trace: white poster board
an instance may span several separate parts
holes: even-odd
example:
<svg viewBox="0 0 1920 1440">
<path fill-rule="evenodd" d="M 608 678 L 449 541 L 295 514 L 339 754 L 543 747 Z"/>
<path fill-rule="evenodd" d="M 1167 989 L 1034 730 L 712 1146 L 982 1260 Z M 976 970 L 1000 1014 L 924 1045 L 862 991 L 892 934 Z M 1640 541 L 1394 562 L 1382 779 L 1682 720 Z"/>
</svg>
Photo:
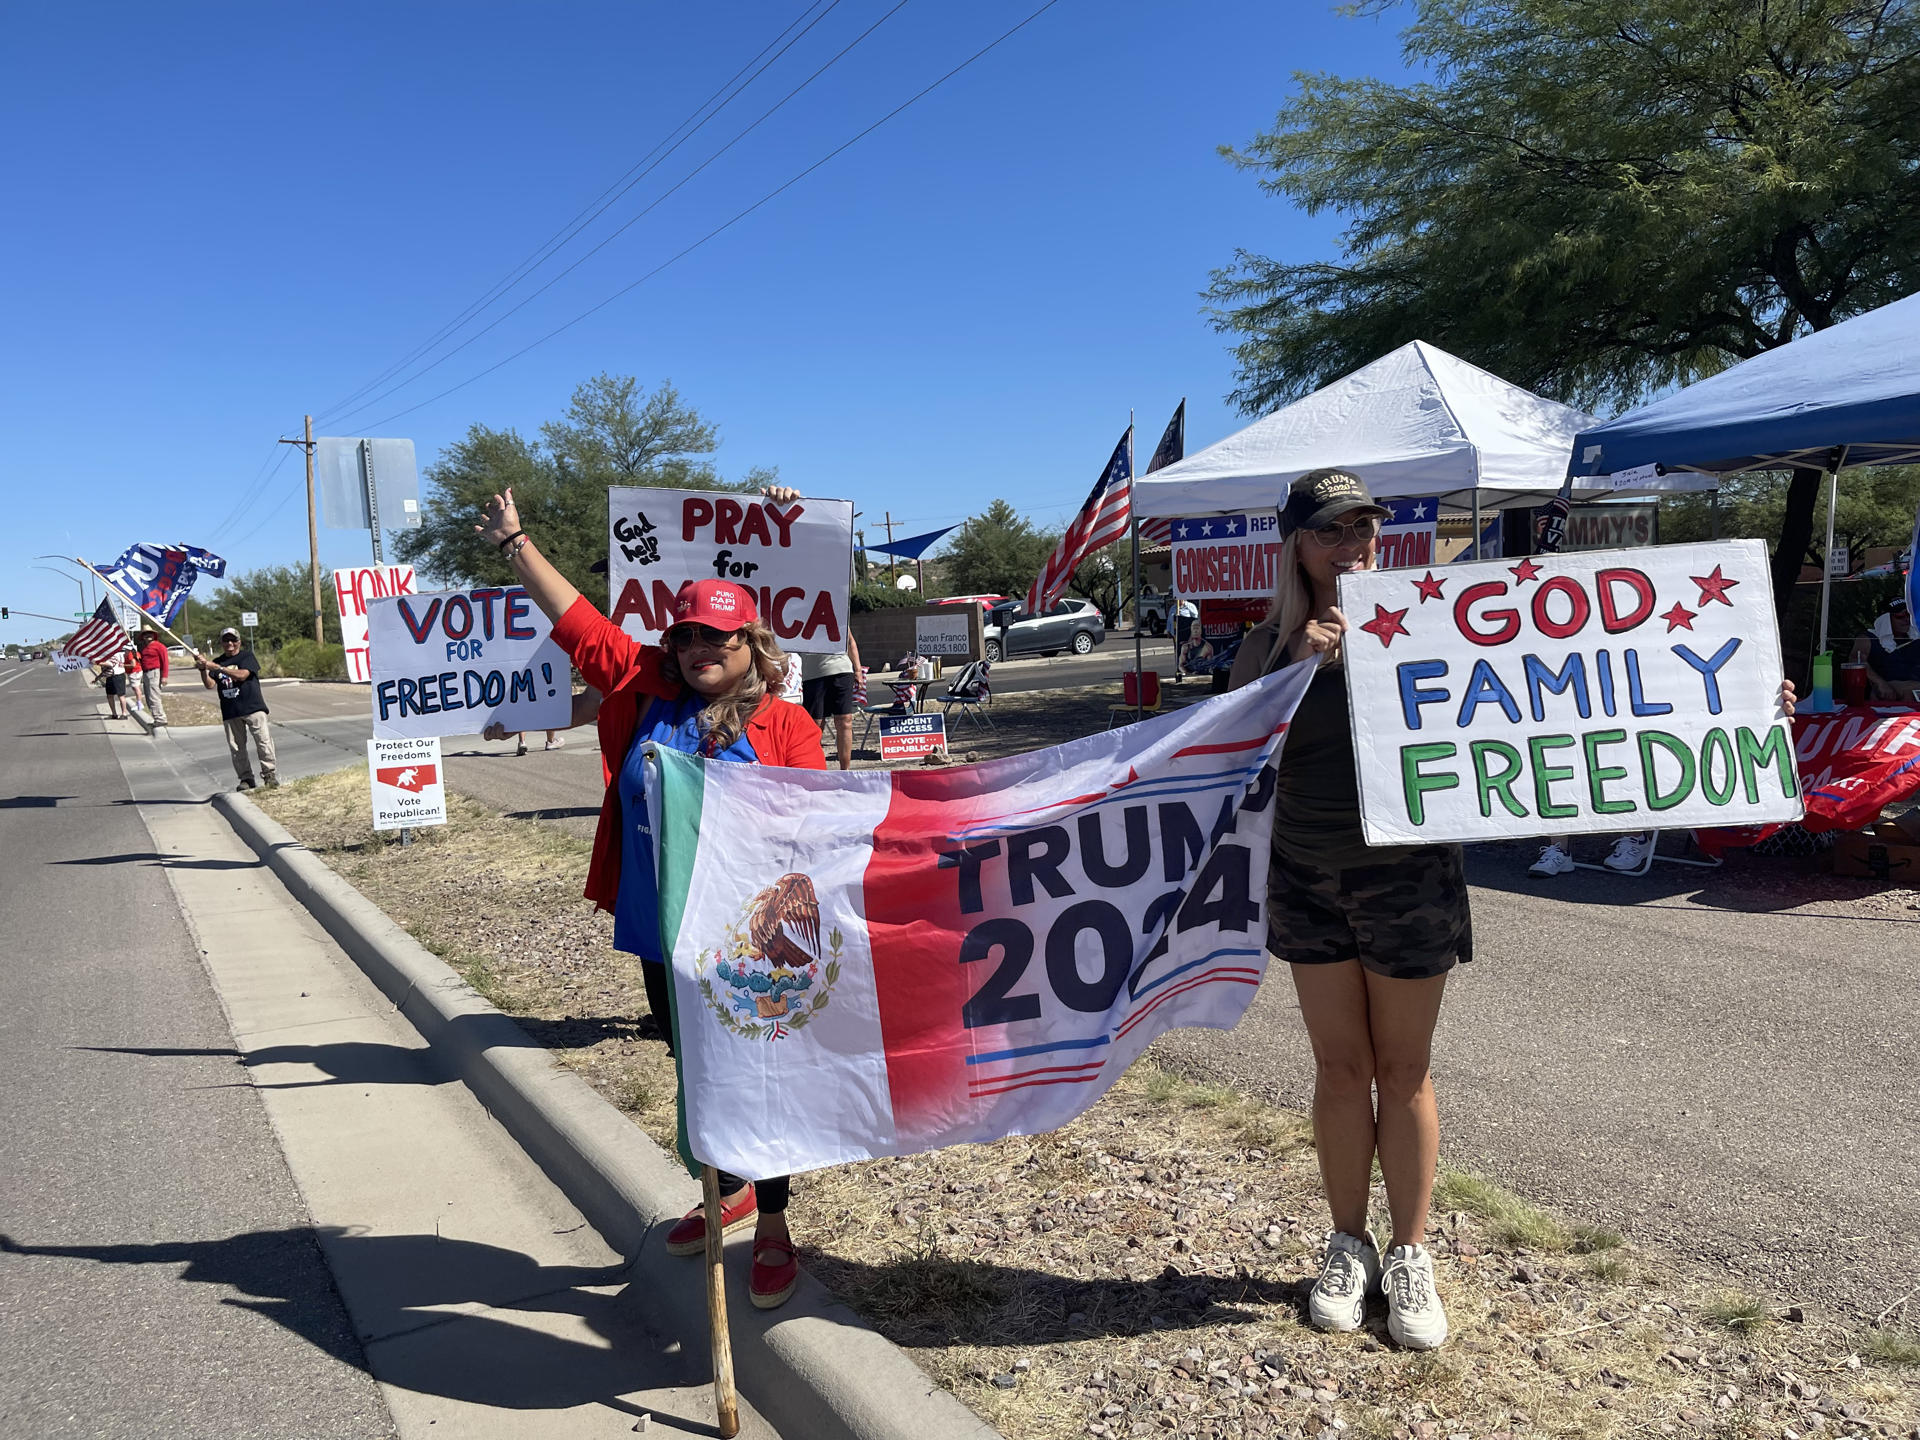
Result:
<svg viewBox="0 0 1920 1440">
<path fill-rule="evenodd" d="M 685 581 L 719 577 L 751 590 L 760 615 L 787 652 L 838 653 L 845 650 L 853 536 L 852 502 L 806 497 L 785 506 L 751 495 L 637 487 L 609 489 L 609 588 L 612 619 L 636 639 L 655 644 L 672 622 L 673 597 Z"/>
<path fill-rule="evenodd" d="M 1753 824 L 1799 819 L 1803 812 L 1791 728 L 1777 701 L 1783 675 L 1765 546 L 1752 540 L 1625 551 L 1603 551 L 1340 577 L 1339 604 L 1352 626 L 1343 644 L 1365 837 L 1373 845 Z"/>
<path fill-rule="evenodd" d="M 367 605 L 374 599 L 418 592 L 415 572 L 412 566 L 367 566 L 334 570 L 335 596 L 342 640 L 350 681 L 354 683 L 369 683 L 371 679 L 368 645 Z"/>
<path fill-rule="evenodd" d="M 367 745 L 374 829 L 385 830 L 444 824 L 447 818 L 440 741 L 437 736 L 405 739 L 369 739 Z"/>
<path fill-rule="evenodd" d="M 1183 600 L 1271 598 L 1281 542 L 1277 511 L 1265 510 L 1176 518 L 1170 525 L 1172 588 Z"/>
<path fill-rule="evenodd" d="M 921 655 L 948 658 L 966 658 L 972 655 L 970 617 L 965 608 L 956 606 L 951 614 L 917 616 L 915 620 L 915 652 Z"/>
<path fill-rule="evenodd" d="M 477 733 L 496 720 L 512 733 L 566 727 L 571 719 L 571 670 L 568 658 L 551 637 L 552 624 L 517 585 L 371 599 L 368 610 L 374 736 L 387 739 Z"/>
</svg>

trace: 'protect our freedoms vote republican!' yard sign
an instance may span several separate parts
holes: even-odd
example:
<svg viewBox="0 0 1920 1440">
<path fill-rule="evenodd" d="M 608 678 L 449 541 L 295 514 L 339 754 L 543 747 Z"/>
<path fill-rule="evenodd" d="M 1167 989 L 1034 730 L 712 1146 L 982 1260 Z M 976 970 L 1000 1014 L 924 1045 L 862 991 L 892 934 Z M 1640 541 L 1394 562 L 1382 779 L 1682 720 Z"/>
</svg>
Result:
<svg viewBox="0 0 1920 1440">
<path fill-rule="evenodd" d="M 1791 730 L 1778 702 L 1782 671 L 1765 550 L 1759 541 L 1741 541 L 1626 551 L 1599 551 L 1430 569 L 1350 574 L 1340 579 L 1339 604 L 1351 627 L 1343 643 L 1366 838 L 1370 844 L 1420 843 L 1548 834 L 1756 824 L 1797 819 L 1803 814 Z"/>
<path fill-rule="evenodd" d="M 851 569 L 853 508 L 849 501 L 805 497 L 784 506 L 756 496 L 656 488 L 609 489 L 609 577 L 612 619 L 637 640 L 656 643 L 672 622 L 672 602 L 677 589 L 687 580 L 717 578 L 740 584 L 753 594 L 759 613 L 786 652 L 838 653 L 845 649 Z"/>
<path fill-rule="evenodd" d="M 374 736 L 383 739 L 475 734 L 497 719 L 511 733 L 566 727 L 571 719 L 571 671 L 569 659 L 552 638 L 552 625 L 522 587 L 496 587 L 374 598 L 367 605 Z"/>
</svg>

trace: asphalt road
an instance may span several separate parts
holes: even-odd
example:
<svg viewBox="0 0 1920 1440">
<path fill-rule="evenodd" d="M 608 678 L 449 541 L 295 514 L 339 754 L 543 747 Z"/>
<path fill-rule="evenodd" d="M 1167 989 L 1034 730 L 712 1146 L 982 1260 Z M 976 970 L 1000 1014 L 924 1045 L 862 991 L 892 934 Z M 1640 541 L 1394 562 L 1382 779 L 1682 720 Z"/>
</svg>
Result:
<svg viewBox="0 0 1920 1440">
<path fill-rule="evenodd" d="M 1501 1179 L 1523 1194 L 1728 1271 L 1729 1283 L 1869 1318 L 1910 1288 L 1920 1257 L 1920 916 L 1911 893 L 1873 897 L 1864 883 L 1821 879 L 1787 882 L 1758 862 L 1710 872 L 1659 865 L 1644 879 L 1585 872 L 1547 882 L 1526 880 L 1521 846 L 1485 846 L 1470 857 L 1478 959 L 1456 973 L 1435 1042 L 1446 1154 Z M 458 738 L 445 742 L 449 783 L 485 804 L 591 836 L 603 791 L 592 733 L 574 731 L 565 750 L 512 758 L 511 747 Z M 1312 1078 L 1309 1052 L 1286 977 L 1277 974 L 1235 1032 L 1178 1032 L 1159 1044 L 1180 1067 L 1304 1107 Z M 276 732 L 296 774 L 361 758 L 366 722 L 301 714 L 340 703 L 337 687 L 287 687 L 274 693 Z M 211 780 L 231 783 L 217 732 L 180 730 L 175 739 L 207 758 Z M 1054 676 L 1076 661 L 1021 663 Z"/>
<path fill-rule="evenodd" d="M 0 1229 L 19 1250 L 0 1254 L 0 1434 L 24 1436 L 371 1437 L 392 1434 L 388 1408 L 361 1365 L 360 1350 L 256 1092 L 236 1079 L 231 1036 L 148 836 L 94 713 L 98 692 L 45 666 L 0 669 L 0 1039 Z M 113 1046 L 213 1051 L 160 1068 Z"/>
</svg>

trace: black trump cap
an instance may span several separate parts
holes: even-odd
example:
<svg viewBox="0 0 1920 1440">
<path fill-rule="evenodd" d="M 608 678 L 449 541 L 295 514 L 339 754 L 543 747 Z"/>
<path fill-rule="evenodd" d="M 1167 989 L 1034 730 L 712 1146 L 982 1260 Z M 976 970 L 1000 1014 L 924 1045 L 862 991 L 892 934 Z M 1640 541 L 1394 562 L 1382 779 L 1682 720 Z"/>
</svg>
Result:
<svg viewBox="0 0 1920 1440">
<path fill-rule="evenodd" d="M 1303 474 L 1291 484 L 1285 504 L 1279 509 L 1282 538 L 1300 530 L 1321 528 L 1340 515 L 1357 509 L 1382 519 L 1391 512 L 1374 501 L 1364 481 L 1352 472 L 1337 468 L 1322 468 Z"/>
</svg>

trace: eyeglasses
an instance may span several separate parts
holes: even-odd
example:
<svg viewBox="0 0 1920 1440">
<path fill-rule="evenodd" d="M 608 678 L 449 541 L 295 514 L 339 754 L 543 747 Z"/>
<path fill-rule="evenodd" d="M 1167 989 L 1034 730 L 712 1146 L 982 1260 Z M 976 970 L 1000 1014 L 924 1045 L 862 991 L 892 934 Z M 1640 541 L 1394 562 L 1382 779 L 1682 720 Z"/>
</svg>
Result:
<svg viewBox="0 0 1920 1440">
<path fill-rule="evenodd" d="M 685 651 L 700 643 L 715 649 L 729 649 L 739 638 L 739 631 L 723 631 L 701 624 L 686 624 L 673 627 L 667 634 L 667 640 L 670 646 L 677 651 Z"/>
<path fill-rule="evenodd" d="M 1368 517 L 1358 521 L 1315 528 L 1307 532 L 1320 547 L 1332 549 L 1349 543 L 1364 545 L 1376 539 L 1380 531 L 1379 517 Z"/>
</svg>

